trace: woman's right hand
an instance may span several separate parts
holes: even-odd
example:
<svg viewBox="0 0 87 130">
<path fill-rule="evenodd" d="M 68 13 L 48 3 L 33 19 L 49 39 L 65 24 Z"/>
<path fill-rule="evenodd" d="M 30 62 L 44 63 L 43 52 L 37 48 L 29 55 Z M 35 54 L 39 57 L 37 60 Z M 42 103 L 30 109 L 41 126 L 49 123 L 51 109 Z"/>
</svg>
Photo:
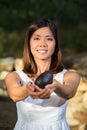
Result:
<svg viewBox="0 0 87 130">
<path fill-rule="evenodd" d="M 33 83 L 30 82 L 26 84 L 26 87 L 28 91 L 30 97 L 31 96 L 33 98 L 39 98 L 43 99 L 50 98 L 51 92 L 50 88 L 46 88 L 42 89 L 37 86 Z"/>
</svg>

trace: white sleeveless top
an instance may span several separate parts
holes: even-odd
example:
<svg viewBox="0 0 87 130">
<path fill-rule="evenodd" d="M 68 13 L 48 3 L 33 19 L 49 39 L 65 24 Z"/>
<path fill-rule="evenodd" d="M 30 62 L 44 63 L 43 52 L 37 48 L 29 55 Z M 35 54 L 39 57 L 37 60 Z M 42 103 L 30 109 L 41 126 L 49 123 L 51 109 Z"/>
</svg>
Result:
<svg viewBox="0 0 87 130">
<path fill-rule="evenodd" d="M 17 115 L 18 119 L 15 126 L 14 130 L 70 130 L 66 120 L 66 113 L 67 101 L 66 101 L 60 106 L 58 106 L 59 95 L 58 97 L 54 91 L 51 95 L 50 99 L 34 99 L 30 97 L 30 96 L 25 99 L 21 101 L 16 102 L 17 111 Z M 15 71 L 18 73 L 22 80 L 23 85 L 29 82 L 29 81 L 33 81 L 22 71 L 18 70 L 19 71 Z M 62 72 L 58 73 L 55 77 L 55 79 L 61 83 L 63 82 L 63 78 L 64 74 L 67 70 L 64 69 Z"/>
</svg>

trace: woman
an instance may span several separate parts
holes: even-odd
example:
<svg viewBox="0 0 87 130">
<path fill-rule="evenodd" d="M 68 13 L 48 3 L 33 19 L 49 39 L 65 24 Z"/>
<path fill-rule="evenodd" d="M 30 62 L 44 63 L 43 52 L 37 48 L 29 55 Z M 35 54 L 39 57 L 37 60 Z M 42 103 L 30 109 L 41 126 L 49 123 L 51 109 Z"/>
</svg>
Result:
<svg viewBox="0 0 87 130">
<path fill-rule="evenodd" d="M 75 72 L 71 72 L 65 69 L 62 64 L 61 57 L 61 51 L 60 51 L 58 38 L 57 29 L 55 25 L 51 20 L 45 19 L 40 19 L 29 26 L 27 31 L 26 34 L 24 46 L 24 56 L 23 54 L 24 67 L 23 71 L 18 71 L 12 72 L 7 75 L 5 80 L 8 92 L 11 99 L 16 102 L 18 118 L 17 122 L 15 126 L 14 130 L 69 130 L 69 127 L 66 120 L 66 114 L 67 100 L 74 96 L 78 87 L 80 79 L 79 75 Z M 53 82 L 50 84 L 46 85 L 44 89 L 39 88 L 35 83 L 34 84 L 36 78 L 45 71 L 51 71 L 53 75 Z"/>
</svg>

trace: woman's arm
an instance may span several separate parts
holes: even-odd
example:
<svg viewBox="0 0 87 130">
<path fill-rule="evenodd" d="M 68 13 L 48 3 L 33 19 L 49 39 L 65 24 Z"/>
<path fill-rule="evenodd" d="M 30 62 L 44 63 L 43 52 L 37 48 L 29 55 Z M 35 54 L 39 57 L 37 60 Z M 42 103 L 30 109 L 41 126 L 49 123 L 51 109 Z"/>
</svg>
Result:
<svg viewBox="0 0 87 130">
<path fill-rule="evenodd" d="M 25 99 L 26 97 L 31 96 L 33 98 L 49 98 L 51 93 L 49 88 L 44 89 L 40 89 L 39 87 L 32 83 L 26 83 L 23 87 L 21 83 L 22 80 L 16 72 L 12 72 L 8 74 L 5 79 L 5 82 L 7 89 L 9 97 L 15 102 L 21 100 Z"/>
<path fill-rule="evenodd" d="M 11 99 L 16 102 L 16 101 L 21 100 L 27 97 L 28 96 L 28 92 L 26 86 L 21 87 L 22 85 L 21 86 L 21 81 L 22 81 L 18 74 L 16 72 L 12 72 L 8 74 L 7 75 L 5 79 L 5 83 L 7 88 L 8 94 Z"/>
<path fill-rule="evenodd" d="M 80 76 L 75 72 L 69 71 L 65 73 L 63 81 L 63 84 L 58 83 L 57 85 L 56 92 L 61 96 L 67 99 L 69 99 L 73 97 L 76 93 L 80 80 Z"/>
<path fill-rule="evenodd" d="M 52 85 L 48 85 L 45 87 L 49 87 L 53 90 L 51 91 L 54 91 L 60 96 L 66 99 L 68 99 L 72 98 L 75 94 L 79 85 L 80 80 L 80 76 L 75 72 L 69 71 L 65 73 L 63 80 L 63 84 L 59 83 L 56 79 L 54 79 Z"/>
</svg>

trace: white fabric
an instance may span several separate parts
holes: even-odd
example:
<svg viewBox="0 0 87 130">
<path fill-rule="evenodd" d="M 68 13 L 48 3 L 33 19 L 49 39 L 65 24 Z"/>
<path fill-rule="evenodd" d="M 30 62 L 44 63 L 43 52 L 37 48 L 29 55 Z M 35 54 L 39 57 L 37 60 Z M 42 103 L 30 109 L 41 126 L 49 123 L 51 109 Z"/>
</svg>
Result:
<svg viewBox="0 0 87 130">
<path fill-rule="evenodd" d="M 65 101 L 65 103 L 60 106 L 58 106 L 58 104 L 59 96 L 54 92 L 53 92 L 50 99 L 33 99 L 30 97 L 28 97 L 22 101 L 20 101 L 16 103 L 17 109 L 18 119 L 16 124 L 14 130 L 70 130 L 67 123 L 66 118 L 66 113 L 67 101 Z M 26 84 L 27 82 L 32 81 L 23 71 L 15 71 L 18 73 L 22 80 L 23 81 L 22 84 Z M 62 83 L 64 74 L 67 70 L 64 69 L 64 70 L 56 75 L 55 78 L 56 79 L 61 83 Z"/>
</svg>

